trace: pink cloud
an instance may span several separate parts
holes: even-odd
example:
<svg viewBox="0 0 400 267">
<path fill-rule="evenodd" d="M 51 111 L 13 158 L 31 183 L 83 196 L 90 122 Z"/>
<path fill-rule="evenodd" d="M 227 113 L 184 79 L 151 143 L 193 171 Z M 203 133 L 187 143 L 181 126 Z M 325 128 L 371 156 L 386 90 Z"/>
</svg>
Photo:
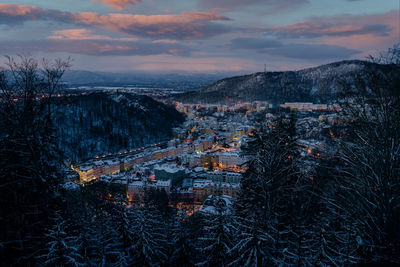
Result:
<svg viewBox="0 0 400 267">
<path fill-rule="evenodd" d="M 314 17 L 295 23 L 288 25 L 267 28 L 263 30 L 268 34 L 274 35 L 282 39 L 302 39 L 303 43 L 310 45 L 326 45 L 346 47 L 346 48 L 361 51 L 356 56 L 363 57 L 375 53 L 380 50 L 385 50 L 390 47 L 398 41 L 399 35 L 398 12 L 392 11 L 387 13 L 366 15 L 346 15 L 327 17 Z"/>
<path fill-rule="evenodd" d="M 72 19 L 71 13 L 67 12 L 63 12 L 55 10 L 44 9 L 33 6 L 26 5 L 14 4 L 0 3 L 0 24 L 4 24 L 11 25 L 20 24 L 26 21 L 35 20 L 52 20 L 56 21 L 67 22 Z"/>
<path fill-rule="evenodd" d="M 288 1 L 276 0 L 225 0 L 198 0 L 198 4 L 201 8 L 209 10 L 211 9 L 216 10 L 220 10 L 229 11 L 233 10 L 242 9 L 251 6 L 259 6 L 260 10 L 264 10 L 266 14 L 276 13 L 277 12 L 281 12 L 285 10 L 292 10 L 300 6 L 308 5 L 311 2 L 308 0 L 292 0 Z"/>
<path fill-rule="evenodd" d="M 0 24 L 14 25 L 33 20 L 49 20 L 93 27 L 110 30 L 115 32 L 127 34 L 133 36 L 137 36 L 155 39 L 203 39 L 228 32 L 232 29 L 227 25 L 216 23 L 216 21 L 225 21 L 230 19 L 214 12 L 182 12 L 178 14 L 144 15 L 126 14 L 114 13 L 103 15 L 93 12 L 83 12 L 79 13 L 63 12 L 52 10 L 42 9 L 32 6 L 8 4 L 0 4 Z"/>
<path fill-rule="evenodd" d="M 383 51 L 392 46 L 397 42 L 399 42 L 399 36 L 398 11 L 387 12 L 387 13 L 371 15 L 357 16 L 343 16 L 336 18 L 336 20 L 346 25 L 332 27 L 328 31 L 332 34 L 323 34 L 316 38 L 309 40 L 314 44 L 321 44 L 336 45 L 364 51 L 358 55 L 361 57 L 376 53 L 376 51 Z M 370 31 L 358 31 L 354 29 L 361 29 L 362 25 L 384 25 L 387 30 L 382 32 Z M 350 29 L 354 30 L 352 34 L 337 34 L 337 32 L 350 32 Z M 331 18 L 326 19 L 331 22 L 335 20 L 335 19 Z"/>
<path fill-rule="evenodd" d="M 158 40 L 151 41 L 154 43 L 159 43 L 174 44 L 178 42 L 175 40 L 165 39 L 162 39 Z"/>
<path fill-rule="evenodd" d="M 127 34 L 155 38 L 161 37 L 169 39 L 199 39 L 227 32 L 229 29 L 224 25 L 212 23 L 212 21 L 221 21 L 229 19 L 217 13 L 209 12 L 183 12 L 179 14 L 145 15 L 121 14 L 115 14 L 102 15 L 92 12 L 79 13 L 74 15 L 74 21 L 79 24 L 83 24 L 106 29 Z"/>
<path fill-rule="evenodd" d="M 397 22 L 397 12 L 390 12 L 388 13 L 373 15 L 346 15 L 327 17 L 312 17 L 308 19 L 288 25 L 266 28 L 264 29 L 267 33 L 271 33 L 281 37 L 294 38 L 313 38 L 325 36 L 343 36 L 366 35 L 385 36 L 390 35 Z"/>
<path fill-rule="evenodd" d="M 273 31 L 277 32 L 280 35 L 291 37 L 308 37 L 331 36 L 341 36 L 361 34 L 366 34 L 374 31 L 374 34 L 381 34 L 390 29 L 384 25 L 379 25 L 374 27 L 370 27 L 363 25 L 332 25 L 324 23 L 314 22 L 310 22 L 302 22 L 291 25 L 279 27 L 274 28 Z"/>
<path fill-rule="evenodd" d="M 57 40 L 109 40 L 128 41 L 136 41 L 139 39 L 135 38 L 115 38 L 107 36 L 93 34 L 93 30 L 83 29 L 69 29 L 65 30 L 53 31 L 53 35 L 49 36 L 48 39 Z"/>
<path fill-rule="evenodd" d="M 134 5 L 138 3 L 142 2 L 142 0 L 91 0 L 94 2 L 103 2 L 105 5 L 118 10 L 121 10 L 127 7 L 127 6 Z"/>
<path fill-rule="evenodd" d="M 183 12 L 179 14 L 148 15 L 119 14 L 116 13 L 107 15 L 100 15 L 96 13 L 92 12 L 84 12 L 74 15 L 74 17 L 76 22 L 86 24 L 103 25 L 111 28 L 122 29 L 127 29 L 137 24 L 144 26 L 162 24 L 177 24 L 194 22 L 199 21 L 205 21 L 228 20 L 227 18 L 219 14 L 211 12 Z"/>
<path fill-rule="evenodd" d="M 15 4 L 0 3 L 0 8 L 1 12 L 3 15 L 16 16 L 24 16 L 39 12 L 43 12 L 46 10 L 38 8 L 34 6 L 23 5 Z"/>
</svg>

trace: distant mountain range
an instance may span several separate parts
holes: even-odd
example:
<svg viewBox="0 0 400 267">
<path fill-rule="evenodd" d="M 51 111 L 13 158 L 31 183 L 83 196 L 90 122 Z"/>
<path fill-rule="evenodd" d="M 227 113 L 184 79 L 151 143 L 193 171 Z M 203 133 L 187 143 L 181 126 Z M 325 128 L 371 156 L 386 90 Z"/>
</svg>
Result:
<svg viewBox="0 0 400 267">
<path fill-rule="evenodd" d="M 199 90 L 189 92 L 172 96 L 175 100 L 188 103 L 223 103 L 240 100 L 245 102 L 250 101 L 268 101 L 272 103 L 278 103 L 298 101 L 306 101 L 318 103 L 329 103 L 339 98 L 357 95 L 373 95 L 377 88 L 384 88 L 388 90 L 392 93 L 400 93 L 400 67 L 395 65 L 384 65 L 363 61 L 355 60 L 338 62 L 298 71 L 270 72 L 261 72 L 248 75 L 223 79 Z"/>
<path fill-rule="evenodd" d="M 138 73 L 122 73 L 100 72 L 94 72 L 79 70 L 67 70 L 63 77 L 63 81 L 70 86 L 117 86 L 153 87 L 179 88 L 192 89 L 199 89 L 226 76 L 223 74 L 160 74 Z"/>
</svg>

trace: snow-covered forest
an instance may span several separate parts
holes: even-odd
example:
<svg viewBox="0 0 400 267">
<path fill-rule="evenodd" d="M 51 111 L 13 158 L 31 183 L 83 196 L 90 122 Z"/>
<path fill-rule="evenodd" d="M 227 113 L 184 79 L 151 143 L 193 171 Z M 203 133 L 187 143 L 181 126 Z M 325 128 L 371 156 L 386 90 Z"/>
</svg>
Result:
<svg viewBox="0 0 400 267">
<path fill-rule="evenodd" d="M 400 96 L 387 94 L 383 85 L 374 99 L 353 99 L 352 105 L 343 103 L 343 127 L 336 130 L 342 132 L 342 138 L 338 138 L 332 156 L 319 158 L 312 170 L 306 169 L 297 141 L 300 137 L 296 129 L 296 117 L 295 113 L 283 114 L 266 127 L 254 133 L 243 151 L 250 159 L 247 170 L 241 182 L 240 194 L 228 213 L 221 204 L 220 196 L 216 196 L 214 212 L 200 211 L 188 217 L 168 205 L 168 199 L 163 191 L 147 192 L 143 205 L 128 205 L 125 198 L 103 194 L 102 188 L 65 183 L 66 174 L 54 120 L 53 97 L 63 73 L 70 64 L 63 61 L 47 62 L 39 68 L 38 61 L 24 57 L 18 60 L 10 58 L 8 66 L 15 76 L 0 75 L 2 93 L 0 114 L 4 130 L 0 140 L 0 183 L 1 213 L 0 255 L 4 266 L 285 266 L 289 265 L 308 266 L 321 265 L 346 266 L 354 264 L 395 265 L 400 263 Z M 68 127 L 75 134 L 84 129 L 83 124 L 98 126 L 100 131 L 113 132 L 111 125 L 123 125 L 117 120 L 129 118 L 129 112 L 122 111 L 109 100 L 92 100 L 100 103 L 99 113 L 79 113 L 80 108 L 72 109 L 73 113 L 86 119 L 72 120 Z M 111 124 L 106 128 L 107 123 L 99 127 L 99 116 L 104 114 Z M 76 105 L 82 108 L 91 103 L 89 99 L 85 104 Z M 34 99 L 39 95 L 44 97 L 40 102 Z M 126 141 L 122 138 L 120 146 L 124 146 Z M 143 109 L 143 104 L 134 107 Z M 128 127 L 141 127 L 135 124 Z"/>
<path fill-rule="evenodd" d="M 93 158 L 96 156 L 111 153 L 115 153 L 170 139 L 172 135 L 171 129 L 180 125 L 184 119 L 183 115 L 178 112 L 173 108 L 158 102 L 147 96 L 136 96 L 131 94 L 94 92 L 86 95 L 71 96 L 56 100 L 55 106 L 54 119 L 59 146 L 66 156 L 78 162 L 88 158 Z"/>
</svg>

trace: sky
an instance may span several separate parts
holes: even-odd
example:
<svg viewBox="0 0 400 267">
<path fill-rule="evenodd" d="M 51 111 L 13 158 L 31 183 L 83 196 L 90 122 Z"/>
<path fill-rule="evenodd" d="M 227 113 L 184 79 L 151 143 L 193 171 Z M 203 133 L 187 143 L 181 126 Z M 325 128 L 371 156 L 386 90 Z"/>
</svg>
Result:
<svg viewBox="0 0 400 267">
<path fill-rule="evenodd" d="M 0 55 L 28 54 L 40 58 L 73 58 L 72 69 L 81 70 L 117 72 L 183 73 L 249 73 L 266 69 L 267 71 L 296 70 L 341 60 L 362 59 L 386 50 L 400 41 L 399 0 L 215 0 L 34 0 L 12 0 L 0 2 Z"/>
</svg>

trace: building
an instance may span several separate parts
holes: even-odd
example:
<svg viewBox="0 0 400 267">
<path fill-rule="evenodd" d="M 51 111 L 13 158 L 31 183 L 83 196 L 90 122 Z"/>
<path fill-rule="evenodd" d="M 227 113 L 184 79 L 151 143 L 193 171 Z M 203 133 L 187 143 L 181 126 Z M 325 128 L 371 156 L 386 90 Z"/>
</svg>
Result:
<svg viewBox="0 0 400 267">
<path fill-rule="evenodd" d="M 226 183 L 218 182 L 216 183 L 210 180 L 204 179 L 195 179 L 193 182 L 193 193 L 194 201 L 196 202 L 200 202 L 202 203 L 208 196 L 213 195 L 225 195 L 230 196 L 236 198 L 239 192 L 240 188 L 239 184 L 233 183 Z"/>
<path fill-rule="evenodd" d="M 186 175 L 186 172 L 184 168 L 178 167 L 175 165 L 169 164 L 165 164 L 160 166 L 159 165 L 154 167 L 154 172 L 156 181 L 160 180 L 164 181 L 171 180 L 172 184 L 175 185 L 184 179 Z"/>
<path fill-rule="evenodd" d="M 206 177 L 207 175 L 207 179 L 211 180 L 214 182 L 230 183 L 239 184 L 242 178 L 242 174 L 240 173 L 234 172 L 230 172 L 218 170 L 218 171 L 211 172 L 207 172 Z"/>
<path fill-rule="evenodd" d="M 282 108 L 286 108 L 291 110 L 302 111 L 321 111 L 328 110 L 328 108 L 327 104 L 317 104 L 309 103 L 295 102 L 291 103 L 287 102 L 285 104 L 281 104 L 280 107 Z"/>
<path fill-rule="evenodd" d="M 167 181 L 161 180 L 157 180 L 156 185 L 157 189 L 165 190 L 169 195 L 170 192 L 171 184 L 171 180 L 165 180 Z"/>
</svg>

